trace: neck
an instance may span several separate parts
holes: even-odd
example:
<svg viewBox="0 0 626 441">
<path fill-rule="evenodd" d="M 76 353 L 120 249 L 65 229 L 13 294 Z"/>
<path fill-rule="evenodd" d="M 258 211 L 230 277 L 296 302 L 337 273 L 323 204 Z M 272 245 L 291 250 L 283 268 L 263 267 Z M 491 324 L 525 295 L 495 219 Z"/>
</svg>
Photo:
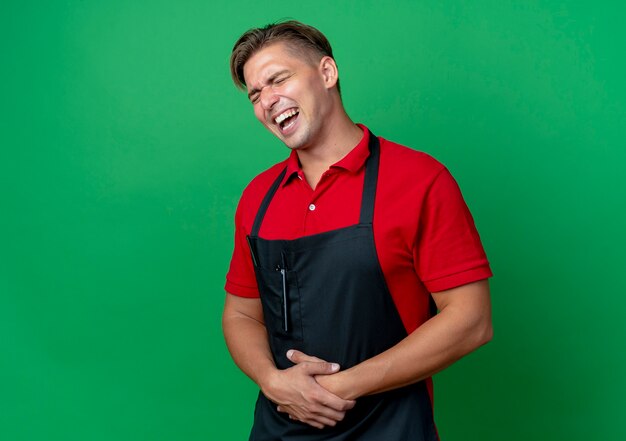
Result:
<svg viewBox="0 0 626 441">
<path fill-rule="evenodd" d="M 297 150 L 298 157 L 307 180 L 313 189 L 323 173 L 333 164 L 337 162 L 347 155 L 359 142 L 362 138 L 364 132 L 355 123 L 351 121 L 347 114 L 343 111 L 341 115 L 328 119 L 329 121 L 325 126 L 325 136 L 314 146 L 309 147 L 305 149 Z"/>
</svg>

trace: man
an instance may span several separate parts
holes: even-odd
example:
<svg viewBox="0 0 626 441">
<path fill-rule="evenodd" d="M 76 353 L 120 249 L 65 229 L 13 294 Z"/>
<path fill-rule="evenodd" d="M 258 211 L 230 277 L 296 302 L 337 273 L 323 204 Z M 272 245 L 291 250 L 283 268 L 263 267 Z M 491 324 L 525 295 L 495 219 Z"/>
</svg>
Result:
<svg viewBox="0 0 626 441">
<path fill-rule="evenodd" d="M 226 342 L 235 362 L 260 388 L 250 440 L 437 440 L 432 414 L 432 375 L 490 340 L 492 332 L 488 282 L 491 272 L 472 219 L 456 184 L 446 168 L 431 157 L 375 136 L 364 126 L 353 123 L 344 109 L 340 95 L 338 71 L 329 42 L 318 30 L 293 20 L 247 31 L 237 42 L 231 56 L 231 71 L 235 84 L 246 90 L 257 119 L 292 151 L 289 158 L 257 176 L 245 189 L 237 209 L 235 247 L 227 280 L 223 326 Z"/>
</svg>

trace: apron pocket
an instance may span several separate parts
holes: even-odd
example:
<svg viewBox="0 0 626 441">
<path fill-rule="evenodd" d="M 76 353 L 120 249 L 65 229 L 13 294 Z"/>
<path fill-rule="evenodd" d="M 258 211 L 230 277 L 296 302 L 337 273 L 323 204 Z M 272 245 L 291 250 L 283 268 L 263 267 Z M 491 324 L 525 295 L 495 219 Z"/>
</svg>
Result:
<svg viewBox="0 0 626 441">
<path fill-rule="evenodd" d="M 277 339 L 285 341 L 303 341 L 301 310 L 301 302 L 296 271 L 284 270 L 284 274 L 279 270 L 270 270 L 262 268 L 257 268 L 260 295 L 263 308 L 265 324 L 271 340 Z"/>
</svg>

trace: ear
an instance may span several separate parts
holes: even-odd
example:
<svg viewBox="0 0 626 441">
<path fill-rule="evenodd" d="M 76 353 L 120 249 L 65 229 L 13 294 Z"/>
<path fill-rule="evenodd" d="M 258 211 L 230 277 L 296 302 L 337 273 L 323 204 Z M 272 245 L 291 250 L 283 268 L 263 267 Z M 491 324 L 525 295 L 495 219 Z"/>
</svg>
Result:
<svg viewBox="0 0 626 441">
<path fill-rule="evenodd" d="M 320 61 L 319 65 L 319 69 L 325 84 L 326 88 L 329 89 L 335 86 L 338 80 L 338 70 L 334 59 L 328 56 L 324 56 Z"/>
</svg>

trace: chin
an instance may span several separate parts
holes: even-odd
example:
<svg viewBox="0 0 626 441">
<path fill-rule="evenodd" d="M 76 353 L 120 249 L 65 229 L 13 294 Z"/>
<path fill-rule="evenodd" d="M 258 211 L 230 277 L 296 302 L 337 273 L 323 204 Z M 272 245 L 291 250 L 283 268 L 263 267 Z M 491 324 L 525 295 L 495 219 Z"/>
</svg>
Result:
<svg viewBox="0 0 626 441">
<path fill-rule="evenodd" d="M 289 149 L 294 150 L 302 150 L 306 148 L 306 143 L 301 141 L 302 142 L 294 141 L 287 141 L 283 140 L 284 143 Z"/>
<path fill-rule="evenodd" d="M 281 138 L 286 146 L 293 150 L 298 150 L 305 149 L 309 145 L 309 141 L 308 133 L 298 132 L 300 133 L 293 133 L 290 137 L 286 138 Z"/>
<path fill-rule="evenodd" d="M 301 145 L 292 145 L 285 143 L 286 146 L 291 150 L 302 150 L 305 148 Z"/>
</svg>

